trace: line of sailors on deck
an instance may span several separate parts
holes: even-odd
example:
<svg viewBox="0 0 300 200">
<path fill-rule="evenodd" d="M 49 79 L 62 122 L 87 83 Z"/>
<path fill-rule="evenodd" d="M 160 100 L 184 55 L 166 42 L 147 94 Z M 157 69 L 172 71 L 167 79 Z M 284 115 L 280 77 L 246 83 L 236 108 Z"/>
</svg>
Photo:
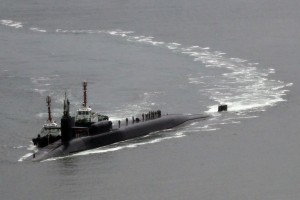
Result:
<svg viewBox="0 0 300 200">
<path fill-rule="evenodd" d="M 156 110 L 158 111 L 151 111 L 145 114 L 144 112 L 142 115 L 142 121 L 146 121 L 158 118 L 162 117 L 161 116 L 161 110 Z M 140 118 L 134 118 L 134 116 L 132 116 L 132 122 L 133 124 L 136 123 L 140 122 Z M 118 123 L 120 129 L 121 123 L 120 119 L 118 122 Z M 126 125 L 128 125 L 128 118 L 126 118 Z"/>
</svg>

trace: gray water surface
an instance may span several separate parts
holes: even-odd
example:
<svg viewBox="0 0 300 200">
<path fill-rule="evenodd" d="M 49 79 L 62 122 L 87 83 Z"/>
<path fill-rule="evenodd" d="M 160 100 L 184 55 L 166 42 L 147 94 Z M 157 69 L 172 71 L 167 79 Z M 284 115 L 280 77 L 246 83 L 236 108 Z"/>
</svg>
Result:
<svg viewBox="0 0 300 200">
<path fill-rule="evenodd" d="M 300 198 L 299 126 L 299 78 L 298 54 L 300 47 L 299 2 L 294 0 L 286 1 L 273 0 L 255 1 L 227 0 L 197 1 L 192 0 L 182 1 L 174 0 L 163 1 L 133 0 L 95 1 L 2 0 L 0 4 L 0 136 L 0 189 L 1 199 L 173 199 L 235 200 L 248 199 L 273 199 L 296 200 Z M 64 92 L 67 91 L 73 113 L 82 102 L 81 83 L 84 79 L 88 82 L 88 101 L 94 110 L 110 115 L 114 120 L 152 110 L 162 109 L 164 113 L 209 113 L 214 116 L 208 121 L 195 123 L 117 144 L 39 163 L 34 163 L 23 161 L 35 150 L 30 140 L 37 135 L 47 117 L 45 97 L 51 95 L 54 119 L 60 121 Z M 220 115 L 214 111 L 219 103 L 228 103 L 230 112 Z"/>
</svg>

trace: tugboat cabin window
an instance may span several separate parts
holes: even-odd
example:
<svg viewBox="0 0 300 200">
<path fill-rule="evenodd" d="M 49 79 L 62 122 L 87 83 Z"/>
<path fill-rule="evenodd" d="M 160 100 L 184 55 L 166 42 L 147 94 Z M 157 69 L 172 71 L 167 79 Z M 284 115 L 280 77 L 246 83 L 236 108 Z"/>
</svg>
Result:
<svg viewBox="0 0 300 200">
<path fill-rule="evenodd" d="M 88 111 L 78 111 L 78 115 L 90 115 L 90 112 Z"/>
</svg>

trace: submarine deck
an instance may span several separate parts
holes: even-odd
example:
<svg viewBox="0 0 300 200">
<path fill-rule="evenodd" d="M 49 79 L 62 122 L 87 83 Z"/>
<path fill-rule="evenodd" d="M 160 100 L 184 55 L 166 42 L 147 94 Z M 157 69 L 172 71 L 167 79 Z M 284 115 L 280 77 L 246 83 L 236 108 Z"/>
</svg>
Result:
<svg viewBox="0 0 300 200">
<path fill-rule="evenodd" d="M 110 131 L 90 136 L 79 137 L 72 139 L 67 143 L 63 143 L 61 139 L 47 146 L 42 148 L 37 152 L 33 155 L 32 161 L 40 161 L 48 159 L 54 157 L 59 157 L 68 155 L 73 153 L 108 145 L 122 141 L 147 135 L 153 132 L 160 131 L 176 127 L 190 121 L 199 120 L 204 120 L 211 116 L 208 115 L 200 114 L 196 115 L 165 115 L 159 118 L 133 123 L 127 124 L 129 125 L 120 126 L 120 128 L 114 128 Z"/>
</svg>

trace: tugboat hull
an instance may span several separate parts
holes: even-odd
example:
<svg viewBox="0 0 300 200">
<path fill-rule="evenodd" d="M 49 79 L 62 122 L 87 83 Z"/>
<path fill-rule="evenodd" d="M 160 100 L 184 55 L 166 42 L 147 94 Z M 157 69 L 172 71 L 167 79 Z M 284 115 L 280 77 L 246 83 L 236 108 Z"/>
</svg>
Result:
<svg viewBox="0 0 300 200">
<path fill-rule="evenodd" d="M 61 138 L 61 136 L 59 135 L 52 135 L 51 134 L 41 137 L 33 138 L 32 140 L 33 144 L 39 148 L 42 148 L 52 143 L 53 143 Z"/>
</svg>

